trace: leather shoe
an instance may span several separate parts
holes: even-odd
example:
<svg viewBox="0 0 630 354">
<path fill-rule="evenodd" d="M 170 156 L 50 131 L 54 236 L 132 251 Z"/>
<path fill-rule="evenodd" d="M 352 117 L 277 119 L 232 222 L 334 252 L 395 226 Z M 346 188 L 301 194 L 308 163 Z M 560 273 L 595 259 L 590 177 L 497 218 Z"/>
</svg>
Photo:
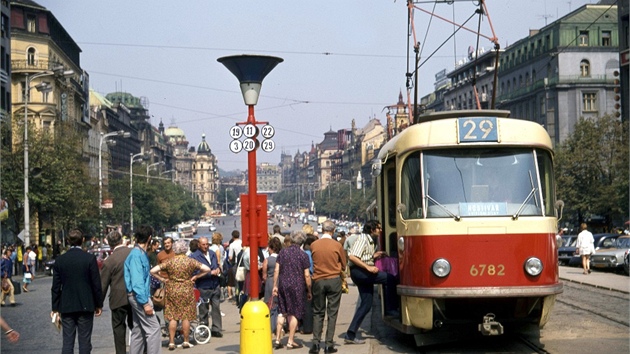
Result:
<svg viewBox="0 0 630 354">
<path fill-rule="evenodd" d="M 349 337 L 345 336 L 344 339 L 344 343 L 347 344 L 364 344 L 365 342 L 365 340 L 361 340 L 361 339 L 354 337 L 356 338 L 350 339 Z"/>
<path fill-rule="evenodd" d="M 222 338 L 223 336 L 224 335 L 220 332 L 216 331 L 211 331 L 211 337 Z"/>
<path fill-rule="evenodd" d="M 318 354 L 320 350 L 320 346 L 317 344 L 313 344 L 310 350 L 309 349 L 309 354 Z"/>
<path fill-rule="evenodd" d="M 324 353 L 335 353 L 339 350 L 337 349 L 333 346 L 329 346 L 324 349 Z"/>
</svg>

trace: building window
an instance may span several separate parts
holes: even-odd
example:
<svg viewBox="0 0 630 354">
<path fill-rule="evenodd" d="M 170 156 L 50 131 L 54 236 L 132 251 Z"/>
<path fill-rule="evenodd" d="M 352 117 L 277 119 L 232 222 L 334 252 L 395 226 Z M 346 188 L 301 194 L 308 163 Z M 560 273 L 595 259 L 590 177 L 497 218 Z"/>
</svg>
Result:
<svg viewBox="0 0 630 354">
<path fill-rule="evenodd" d="M 35 33 L 36 31 L 36 17 L 33 15 L 27 15 L 27 31 L 31 33 Z"/>
<path fill-rule="evenodd" d="M 589 35 L 588 31 L 580 31 L 580 33 L 578 39 L 578 46 L 588 46 L 589 40 Z"/>
<path fill-rule="evenodd" d="M 35 48 L 32 48 L 32 47 L 27 50 L 27 62 L 29 66 L 35 66 L 36 58 L 36 53 Z"/>
<path fill-rule="evenodd" d="M 590 64 L 588 60 L 582 60 L 580 64 L 580 76 L 583 77 L 589 77 L 590 75 Z"/>
<path fill-rule="evenodd" d="M 583 93 L 583 111 L 586 112 L 594 112 L 598 109 L 596 109 L 597 98 L 597 94 L 593 92 L 588 92 L 590 93 Z"/>
<path fill-rule="evenodd" d="M 602 34 L 602 46 L 611 46 L 611 31 L 603 31 Z"/>
</svg>

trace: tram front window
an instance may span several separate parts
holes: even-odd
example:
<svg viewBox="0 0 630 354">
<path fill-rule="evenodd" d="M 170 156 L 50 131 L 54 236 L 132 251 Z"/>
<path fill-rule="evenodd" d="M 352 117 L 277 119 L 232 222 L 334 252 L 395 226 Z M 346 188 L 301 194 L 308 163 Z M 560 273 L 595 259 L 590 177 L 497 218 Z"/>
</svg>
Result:
<svg viewBox="0 0 630 354">
<path fill-rule="evenodd" d="M 422 205 L 427 214 L 421 217 L 436 218 L 452 218 L 484 216 L 523 216 L 542 215 L 541 193 L 534 151 L 525 149 L 449 149 L 425 151 L 421 154 L 422 166 L 422 187 Z M 406 173 L 410 169 L 403 169 Z"/>
</svg>

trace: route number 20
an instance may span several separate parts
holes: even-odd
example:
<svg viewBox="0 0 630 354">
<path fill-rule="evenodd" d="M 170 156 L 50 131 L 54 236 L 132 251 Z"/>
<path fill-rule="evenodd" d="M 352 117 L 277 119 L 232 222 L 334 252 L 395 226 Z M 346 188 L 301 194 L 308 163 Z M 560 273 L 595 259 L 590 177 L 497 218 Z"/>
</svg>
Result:
<svg viewBox="0 0 630 354">
<path fill-rule="evenodd" d="M 477 264 L 479 265 L 472 264 L 470 270 L 470 275 L 474 277 L 487 275 L 488 276 L 505 276 L 505 266 L 501 264 L 497 265 L 489 264 Z"/>
</svg>

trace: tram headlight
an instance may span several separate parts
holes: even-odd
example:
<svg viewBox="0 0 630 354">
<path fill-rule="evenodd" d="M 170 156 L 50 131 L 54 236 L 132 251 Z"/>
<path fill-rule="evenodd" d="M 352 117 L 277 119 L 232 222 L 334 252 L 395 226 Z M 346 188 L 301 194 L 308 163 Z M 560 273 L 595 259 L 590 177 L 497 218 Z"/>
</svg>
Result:
<svg viewBox="0 0 630 354">
<path fill-rule="evenodd" d="M 541 273 L 543 269 L 543 265 L 541 260 L 535 257 L 531 257 L 525 262 L 524 266 L 526 273 L 532 276 L 537 276 Z"/>
<path fill-rule="evenodd" d="M 398 240 L 397 244 L 398 246 L 398 250 L 400 251 L 404 251 L 405 245 L 403 236 L 402 238 L 401 236 Z"/>
<path fill-rule="evenodd" d="M 450 264 L 446 259 L 440 258 L 433 262 L 432 267 L 433 274 L 441 278 L 448 276 L 449 275 L 451 270 L 451 266 Z"/>
</svg>

